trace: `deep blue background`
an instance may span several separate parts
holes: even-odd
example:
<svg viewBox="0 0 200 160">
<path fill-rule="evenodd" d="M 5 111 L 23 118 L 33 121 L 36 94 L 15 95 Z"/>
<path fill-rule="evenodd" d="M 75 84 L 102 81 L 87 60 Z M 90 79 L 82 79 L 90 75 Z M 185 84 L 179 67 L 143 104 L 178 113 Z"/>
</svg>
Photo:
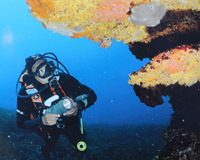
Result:
<svg viewBox="0 0 200 160">
<path fill-rule="evenodd" d="M 119 124 L 155 124 L 168 123 L 172 112 L 171 106 L 168 102 L 169 97 L 165 97 L 165 103 L 162 105 L 155 108 L 151 108 L 140 102 L 139 98 L 135 96 L 135 94 L 131 86 L 128 84 L 129 74 L 136 70 L 139 70 L 141 66 L 145 65 L 149 60 L 147 59 L 143 61 L 137 60 L 130 52 L 127 45 L 122 42 L 113 42 L 110 48 L 107 49 L 99 47 L 98 43 L 93 43 L 92 41 L 85 38 L 79 39 L 74 39 L 56 34 L 43 28 L 41 24 L 37 20 L 32 17 L 24 0 L 1 0 L 0 4 L 0 73 L 1 80 L 0 95 L 0 107 L 16 109 L 16 95 L 15 88 L 18 77 L 25 66 L 25 58 L 37 53 L 54 52 L 61 62 L 66 65 L 71 74 L 80 81 L 93 89 L 97 93 L 98 98 L 95 104 L 84 113 L 84 119 L 85 123 L 96 123 Z"/>
</svg>

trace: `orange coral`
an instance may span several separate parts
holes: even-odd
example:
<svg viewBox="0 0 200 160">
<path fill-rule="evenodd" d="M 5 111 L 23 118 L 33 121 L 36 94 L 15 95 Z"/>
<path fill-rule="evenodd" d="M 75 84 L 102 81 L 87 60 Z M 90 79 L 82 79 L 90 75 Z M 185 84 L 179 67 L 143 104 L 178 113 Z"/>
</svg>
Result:
<svg viewBox="0 0 200 160">
<path fill-rule="evenodd" d="M 94 39 L 91 34 L 92 33 L 86 32 L 82 32 L 78 33 L 73 33 L 73 37 L 72 35 L 71 38 L 81 38 L 86 36 L 88 39 Z"/>
<path fill-rule="evenodd" d="M 98 19 L 105 20 L 111 20 L 109 21 L 115 20 L 119 20 L 126 21 L 127 19 L 127 13 L 129 10 L 130 5 L 131 1 L 132 0 L 106 0 L 105 2 L 101 4 L 101 5 L 98 9 L 94 10 L 93 11 L 96 17 L 92 19 L 94 20 L 92 21 L 97 21 Z"/>
<path fill-rule="evenodd" d="M 155 69 L 159 69 L 160 67 L 164 65 L 165 67 L 165 71 L 169 74 L 176 73 L 181 71 L 186 72 L 188 72 L 189 70 L 185 68 L 185 62 L 190 56 L 191 55 L 186 53 L 192 53 L 194 49 L 182 48 L 179 48 L 163 53 L 160 54 L 153 59 L 153 62 L 152 62 Z M 191 66 L 190 70 L 193 68 Z M 193 67 L 194 69 L 194 66 Z"/>
<path fill-rule="evenodd" d="M 40 18 L 45 19 L 49 18 L 50 16 L 50 14 L 54 13 L 54 4 L 52 0 L 26 0 L 26 2 L 31 8 L 32 12 L 35 12 Z"/>
<path fill-rule="evenodd" d="M 143 0 L 143 3 L 148 3 L 150 1 L 146 0 Z"/>
<path fill-rule="evenodd" d="M 135 72 L 132 74 L 130 74 L 130 77 L 129 84 L 134 85 L 140 85 L 147 88 L 148 87 L 153 87 L 157 85 L 163 85 L 167 86 L 172 85 L 176 83 L 180 85 L 190 86 L 200 81 L 200 55 L 199 57 L 200 52 L 200 48 L 192 48 L 192 46 L 188 46 L 184 45 L 176 48 L 160 54 L 154 58 L 152 62 L 148 63 L 146 66 L 142 67 L 140 71 L 139 72 Z"/>
</svg>

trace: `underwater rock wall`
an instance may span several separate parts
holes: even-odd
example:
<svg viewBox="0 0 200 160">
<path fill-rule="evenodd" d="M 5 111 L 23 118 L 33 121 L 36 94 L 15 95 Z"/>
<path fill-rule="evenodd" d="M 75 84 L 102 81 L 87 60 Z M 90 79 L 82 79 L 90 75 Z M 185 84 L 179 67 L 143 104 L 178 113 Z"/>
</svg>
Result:
<svg viewBox="0 0 200 160">
<path fill-rule="evenodd" d="M 174 10 L 170 11 L 167 11 L 165 16 L 164 17 L 161 21 L 160 25 L 154 27 L 150 27 L 146 28 L 149 35 L 149 37 L 145 40 L 149 41 L 148 43 L 140 42 L 132 42 L 128 44 L 129 48 L 133 55 L 135 55 L 138 59 L 142 60 L 144 58 L 152 58 L 159 54 L 168 50 L 176 48 L 177 46 L 186 45 L 190 45 L 199 44 L 200 42 L 200 11 L 188 10 Z"/>
<path fill-rule="evenodd" d="M 199 67 L 200 59 L 200 54 L 199 50 L 200 42 L 200 12 L 192 10 L 173 10 L 167 12 L 159 25 L 152 27 L 148 27 L 147 29 L 149 36 L 146 40 L 150 39 L 149 43 L 139 42 L 128 43 L 129 48 L 133 55 L 134 55 L 139 59 L 148 58 L 152 60 L 151 62 L 141 68 L 140 71 L 134 71 L 130 76 L 129 84 L 131 84 L 136 94 L 140 99 L 144 103 L 148 106 L 154 107 L 163 104 L 162 96 L 169 96 L 169 102 L 172 106 L 174 112 L 171 116 L 170 124 L 165 133 L 166 146 L 162 151 L 158 158 L 160 160 L 176 159 L 183 160 L 196 160 L 200 159 L 200 115 L 200 110 L 199 106 L 200 102 L 200 65 Z"/>
<path fill-rule="evenodd" d="M 116 39 L 118 41 L 124 41 L 124 43 L 138 42 L 139 41 L 146 42 L 150 42 L 154 38 L 165 34 L 180 29 L 180 27 L 173 25 L 171 31 L 169 28 L 170 26 L 159 35 L 157 34 L 151 34 L 148 30 L 148 26 L 159 26 L 160 21 L 162 22 L 163 15 L 166 18 L 165 11 L 168 17 L 169 12 L 167 11 L 172 11 L 176 10 L 181 11 L 192 9 L 192 11 L 200 11 L 200 5 L 199 0 L 192 0 L 194 1 L 187 0 L 183 1 L 177 0 L 170 1 L 160 0 L 97 0 L 93 1 L 89 0 L 75 0 L 26 0 L 32 15 L 43 24 L 44 27 L 57 33 L 74 38 L 86 37 L 100 43 L 100 46 L 107 48 L 112 43 L 112 39 Z M 181 24 L 181 25 L 184 31 L 184 24 Z M 166 19 L 169 20 L 170 18 Z"/>
<path fill-rule="evenodd" d="M 162 85 L 158 85 L 155 87 L 141 88 L 143 87 L 135 85 L 134 90 L 142 102 L 149 106 L 154 107 L 163 103 L 162 96 L 169 96 L 170 98 L 169 102 L 172 106 L 174 112 L 171 116 L 170 124 L 166 130 L 164 136 L 165 134 L 166 145 L 159 156 L 159 160 L 177 159 L 182 160 L 196 160 L 200 159 L 200 115 L 200 106 L 199 108 L 200 100 L 200 83 L 198 82 L 193 85 L 189 87 L 184 85 L 182 86 L 176 83 L 176 84 L 168 86 Z"/>
<path fill-rule="evenodd" d="M 145 88 L 151 87 L 155 87 L 157 85 L 163 85 L 167 86 L 176 84 L 176 83 L 180 85 L 190 86 L 200 81 L 200 52 L 199 48 L 193 48 L 190 46 L 180 46 L 176 48 L 162 53 L 161 53 L 152 59 L 152 61 L 145 66 L 141 68 L 142 69 L 138 72 L 134 72 L 133 74 L 130 74 L 130 77 L 129 84 L 134 85 L 139 85 Z"/>
</svg>

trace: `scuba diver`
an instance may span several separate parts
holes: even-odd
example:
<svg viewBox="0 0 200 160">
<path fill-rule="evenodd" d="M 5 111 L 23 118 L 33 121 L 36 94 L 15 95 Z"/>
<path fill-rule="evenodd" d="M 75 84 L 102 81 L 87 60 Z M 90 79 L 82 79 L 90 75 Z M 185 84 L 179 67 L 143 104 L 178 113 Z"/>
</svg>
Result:
<svg viewBox="0 0 200 160">
<path fill-rule="evenodd" d="M 43 138 L 45 143 L 41 147 L 41 153 L 39 159 L 44 160 L 49 159 L 49 154 L 53 149 L 57 141 L 60 134 L 64 134 L 69 140 L 74 148 L 81 152 L 86 150 L 87 146 L 86 141 L 85 143 L 83 128 L 81 112 L 92 105 L 93 105 L 97 98 L 95 93 L 93 90 L 82 84 L 76 79 L 70 75 L 68 71 L 65 67 L 57 58 L 54 53 L 46 53 L 42 55 L 38 54 L 34 55 L 27 58 L 25 68 L 22 72 L 17 83 L 16 90 L 20 81 L 21 85 L 21 89 L 17 94 L 17 126 L 24 129 L 34 131 Z M 58 66 L 61 65 L 67 71 L 65 72 Z M 53 62 L 56 61 L 57 65 Z M 49 61 L 48 59 L 53 59 Z"/>
</svg>

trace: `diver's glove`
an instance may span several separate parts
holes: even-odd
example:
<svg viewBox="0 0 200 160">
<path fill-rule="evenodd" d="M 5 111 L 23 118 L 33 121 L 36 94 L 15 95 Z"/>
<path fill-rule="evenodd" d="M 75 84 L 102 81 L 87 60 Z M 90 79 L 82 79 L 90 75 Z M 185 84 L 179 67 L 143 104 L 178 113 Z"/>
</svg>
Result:
<svg viewBox="0 0 200 160">
<path fill-rule="evenodd" d="M 45 125 L 50 126 L 55 125 L 60 116 L 59 114 L 55 114 L 47 113 L 43 115 L 42 118 L 42 123 Z"/>
<path fill-rule="evenodd" d="M 88 103 L 88 100 L 87 102 L 88 95 L 87 94 L 83 94 L 81 95 L 76 97 L 76 103 L 78 104 L 78 108 L 79 112 L 83 111 L 86 107 Z"/>
</svg>

